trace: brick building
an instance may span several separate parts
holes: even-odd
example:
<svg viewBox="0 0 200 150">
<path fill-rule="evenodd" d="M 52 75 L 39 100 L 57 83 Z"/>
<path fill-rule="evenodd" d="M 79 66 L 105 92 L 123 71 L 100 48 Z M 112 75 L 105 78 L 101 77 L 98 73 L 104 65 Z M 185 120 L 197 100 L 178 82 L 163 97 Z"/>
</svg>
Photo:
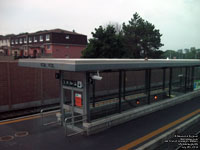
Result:
<svg viewBox="0 0 200 150">
<path fill-rule="evenodd" d="M 81 55 L 81 51 L 85 49 L 87 44 L 87 36 L 85 35 L 74 32 L 64 30 L 60 29 L 55 29 L 51 30 L 48 30 L 40 31 L 32 33 L 24 33 L 10 37 L 10 46 L 11 48 L 10 55 L 16 56 L 24 56 L 39 57 L 43 57 L 64 58 L 80 58 Z"/>
<path fill-rule="evenodd" d="M 12 34 L 10 35 L 4 35 L 6 36 L 0 35 L 0 55 L 2 55 L 6 56 L 10 55 L 10 38 L 15 35 Z"/>
</svg>

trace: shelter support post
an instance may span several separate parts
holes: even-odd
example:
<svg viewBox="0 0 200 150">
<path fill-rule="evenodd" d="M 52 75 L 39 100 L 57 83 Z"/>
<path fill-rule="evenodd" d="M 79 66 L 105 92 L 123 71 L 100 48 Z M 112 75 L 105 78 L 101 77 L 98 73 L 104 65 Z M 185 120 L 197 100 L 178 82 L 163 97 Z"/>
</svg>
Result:
<svg viewBox="0 0 200 150">
<path fill-rule="evenodd" d="M 166 73 L 166 68 L 163 68 L 163 83 L 162 88 L 164 92 L 165 89 L 165 85 Z"/>
<path fill-rule="evenodd" d="M 171 67 L 169 70 L 169 97 L 171 97 L 172 83 L 172 75 L 173 71 Z"/>
<path fill-rule="evenodd" d="M 62 83 L 63 79 L 63 71 L 59 70 L 60 78 L 60 91 L 61 89 L 60 96 L 60 102 L 61 116 L 61 124 L 62 126 L 65 118 L 65 117 L 64 114 L 65 116 L 64 111 L 64 107 L 63 109 L 64 101 L 64 95 L 63 82 Z"/>
<path fill-rule="evenodd" d="M 95 106 L 95 83 L 96 85 L 95 80 L 93 80 L 92 91 L 92 101 L 93 99 L 92 103 L 94 109 Z"/>
<path fill-rule="evenodd" d="M 146 69 L 145 72 L 145 91 L 147 94 L 148 90 L 148 69 Z"/>
<path fill-rule="evenodd" d="M 184 86 L 185 92 L 187 92 L 187 85 L 188 73 L 188 67 L 185 67 L 185 88 Z"/>
<path fill-rule="evenodd" d="M 190 88 L 191 80 L 191 67 L 188 67 L 188 76 L 187 83 L 187 87 Z"/>
<path fill-rule="evenodd" d="M 90 73 L 89 72 L 85 72 L 84 81 L 83 80 L 84 84 L 84 88 L 83 92 L 84 98 L 84 114 L 86 114 L 87 120 L 86 118 L 87 122 L 90 122 L 90 96 L 89 92 L 90 86 Z"/>
<path fill-rule="evenodd" d="M 122 81 L 122 72 L 120 69 L 119 74 L 119 90 L 118 97 L 119 101 L 118 108 L 118 112 L 121 113 L 121 95 Z"/>
<path fill-rule="evenodd" d="M 191 84 L 191 89 L 194 90 L 194 73 L 195 67 L 192 67 L 192 71 Z"/>
<path fill-rule="evenodd" d="M 74 90 L 72 88 L 71 93 L 71 106 L 72 104 L 71 110 L 72 124 L 74 127 L 74 120 L 75 122 L 74 118 L 75 115 L 74 110 L 74 106 L 75 108 L 74 104 L 75 106 L 74 101 Z"/>
<path fill-rule="evenodd" d="M 150 104 L 150 98 L 151 84 L 151 69 L 148 69 L 148 89 L 147 94 L 148 92 L 147 96 L 148 94 L 148 104 Z"/>
<path fill-rule="evenodd" d="M 123 99 L 125 99 L 126 93 L 126 71 L 124 71 L 123 74 Z"/>
</svg>

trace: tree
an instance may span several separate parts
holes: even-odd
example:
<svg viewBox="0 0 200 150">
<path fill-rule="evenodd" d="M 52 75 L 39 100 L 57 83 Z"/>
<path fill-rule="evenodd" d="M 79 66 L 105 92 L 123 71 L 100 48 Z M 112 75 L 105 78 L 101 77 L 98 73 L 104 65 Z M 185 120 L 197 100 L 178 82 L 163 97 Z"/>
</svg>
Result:
<svg viewBox="0 0 200 150">
<path fill-rule="evenodd" d="M 190 57 L 191 59 L 195 59 L 197 56 L 197 51 L 195 47 L 191 47 L 190 50 Z"/>
<path fill-rule="evenodd" d="M 116 34 L 122 34 L 123 33 L 122 29 L 122 25 L 117 22 L 109 22 L 109 23 L 105 25 L 105 29 L 107 26 L 113 26 L 115 28 Z"/>
<path fill-rule="evenodd" d="M 184 50 L 181 49 L 177 50 L 178 55 L 178 59 L 183 59 L 184 57 L 183 51 Z"/>
<path fill-rule="evenodd" d="M 185 49 L 185 58 L 188 59 L 195 59 L 199 58 L 198 49 L 194 48 L 196 47 L 192 47 L 189 49 Z"/>
<path fill-rule="evenodd" d="M 123 25 L 123 29 L 124 39 L 124 43 L 126 51 L 128 51 L 127 56 L 128 57 L 133 58 L 137 58 L 146 57 L 150 58 L 154 57 L 154 52 L 158 51 L 158 50 L 162 45 L 160 37 L 162 36 L 159 32 L 159 30 L 155 29 L 155 26 L 147 21 L 146 21 L 139 16 L 138 13 L 135 13 L 127 25 L 124 22 Z M 162 53 L 161 51 L 160 54 Z"/>
<path fill-rule="evenodd" d="M 108 26 L 104 28 L 101 26 L 98 27 L 100 28 L 95 28 L 95 32 L 92 32 L 92 34 L 93 38 L 89 40 L 89 43 L 87 47 L 83 52 L 82 50 L 82 57 L 85 58 L 122 58 L 124 55 L 124 51 L 122 41 L 122 33 L 120 32 L 118 33 L 113 25 L 108 25 Z"/>
<path fill-rule="evenodd" d="M 184 50 L 182 49 L 176 50 L 178 51 L 172 50 L 167 50 L 163 53 L 162 57 L 163 55 L 163 58 L 169 58 L 174 59 L 172 58 L 181 59 L 199 59 L 200 57 L 200 49 L 196 49 L 195 47 L 191 47 L 190 49 L 186 48 Z"/>
<path fill-rule="evenodd" d="M 197 57 L 195 58 L 200 59 L 200 49 L 197 49 Z"/>
<path fill-rule="evenodd" d="M 89 43 L 87 47 L 83 52 L 82 50 L 82 57 L 85 58 L 146 58 L 144 57 L 153 58 L 161 58 L 163 52 L 158 49 L 163 45 L 160 38 L 162 36 L 159 32 L 159 30 L 155 29 L 155 26 L 147 21 L 143 20 L 137 13 L 135 13 L 132 18 L 127 25 L 124 22 L 122 26 L 117 23 L 113 24 L 110 24 L 104 27 L 100 26 L 98 27 L 100 28 L 95 28 L 95 32 L 92 32 L 92 34 L 93 38 L 89 40 Z"/>
<path fill-rule="evenodd" d="M 163 55 L 164 58 L 169 58 L 170 59 L 177 58 L 178 54 L 175 50 L 166 50 Z"/>
</svg>

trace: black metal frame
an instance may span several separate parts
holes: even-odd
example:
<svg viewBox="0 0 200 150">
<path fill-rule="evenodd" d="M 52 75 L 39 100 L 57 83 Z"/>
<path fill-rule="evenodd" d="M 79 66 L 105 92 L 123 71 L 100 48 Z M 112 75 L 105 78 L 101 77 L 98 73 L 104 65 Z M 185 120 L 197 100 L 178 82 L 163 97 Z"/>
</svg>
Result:
<svg viewBox="0 0 200 150">
<path fill-rule="evenodd" d="M 194 70 L 195 72 L 195 67 L 192 67 L 192 72 L 191 85 L 191 89 L 194 90 L 194 72 L 195 74 Z"/>
<path fill-rule="evenodd" d="M 126 93 L 126 71 L 123 71 L 123 99 L 125 99 Z"/>
<path fill-rule="evenodd" d="M 148 104 L 150 104 L 150 100 L 151 86 L 151 69 L 148 69 Z"/>
<path fill-rule="evenodd" d="M 165 90 L 165 86 L 166 74 L 166 68 L 163 68 L 163 88 L 162 86 L 163 92 Z"/>
<path fill-rule="evenodd" d="M 172 69 L 174 68 L 168 68 L 170 69 L 169 74 L 169 97 L 171 97 L 171 93 L 172 85 L 172 76 L 173 70 Z"/>
<path fill-rule="evenodd" d="M 118 112 L 121 113 L 121 94 L 122 80 L 122 71 L 120 69 L 119 74 L 119 92 L 118 97 L 119 99 Z"/>
<path fill-rule="evenodd" d="M 126 76 L 127 71 L 140 71 L 144 70 L 145 72 L 145 89 L 147 97 L 147 103 L 150 104 L 151 102 L 150 97 L 151 99 L 151 78 L 152 70 L 150 67 L 149 69 L 131 70 L 126 70 L 110 71 L 107 72 L 117 72 L 119 73 L 118 82 L 119 80 L 118 87 L 118 100 L 119 98 L 118 107 L 118 113 L 121 113 L 122 111 L 122 97 L 125 101 L 126 93 Z M 168 93 L 169 97 L 171 97 L 172 89 L 173 68 L 176 68 L 174 67 L 165 67 L 163 68 L 156 68 L 159 69 L 163 69 L 163 80 L 162 87 L 163 91 L 165 90 L 166 86 L 166 69 L 169 69 L 169 89 Z M 188 85 L 188 81 L 190 81 L 190 86 L 192 86 L 193 88 L 194 76 L 195 67 L 193 66 L 190 71 L 188 71 L 189 67 L 184 67 L 185 69 L 185 92 L 186 90 Z M 89 95 L 90 84 L 91 84 L 89 80 L 90 79 L 90 75 L 89 77 L 90 72 L 86 72 L 86 77 L 87 81 L 86 88 L 88 100 L 90 96 Z M 93 80 L 92 85 L 92 104 L 94 108 L 95 106 L 95 96 L 96 98 L 95 91 L 95 84 L 96 86 L 95 80 Z M 90 109 L 89 104 L 90 106 L 90 101 L 87 101 L 87 121 L 90 122 Z"/>
<path fill-rule="evenodd" d="M 85 79 L 84 83 L 85 87 L 85 92 L 84 92 L 85 94 L 86 108 L 87 113 L 86 111 L 87 117 L 87 122 L 90 122 L 91 119 L 90 114 L 91 116 L 90 111 L 90 93 L 89 95 L 90 91 L 89 92 L 90 88 L 90 72 L 86 72 L 85 75 Z"/>
<path fill-rule="evenodd" d="M 187 91 L 187 87 L 188 75 L 188 67 L 185 67 L 185 85 L 184 90 L 185 88 L 185 94 Z"/>
<path fill-rule="evenodd" d="M 95 87 L 96 83 L 95 85 L 95 80 L 93 80 L 92 85 L 92 104 L 94 108 L 95 106 Z"/>
</svg>

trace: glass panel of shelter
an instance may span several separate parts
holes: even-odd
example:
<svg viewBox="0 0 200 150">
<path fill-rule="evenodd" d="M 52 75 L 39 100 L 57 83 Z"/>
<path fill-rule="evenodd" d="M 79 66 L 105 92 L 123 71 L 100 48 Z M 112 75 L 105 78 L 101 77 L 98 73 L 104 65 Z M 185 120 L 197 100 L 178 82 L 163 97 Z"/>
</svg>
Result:
<svg viewBox="0 0 200 150">
<path fill-rule="evenodd" d="M 68 118 L 77 116 L 84 115 L 83 96 L 83 84 L 82 82 L 83 78 L 82 74 L 69 72 L 65 72 L 64 71 L 62 80 L 63 96 L 63 108 L 62 106 L 64 113 L 63 111 L 64 118 Z"/>
<path fill-rule="evenodd" d="M 167 98 L 168 98 L 169 90 L 169 69 L 165 68 L 161 68 L 157 69 L 152 69 L 151 71 L 150 92 L 149 103 L 152 103 L 163 100 Z"/>
<path fill-rule="evenodd" d="M 147 104 L 147 87 L 148 89 L 147 80 L 147 74 L 146 70 L 136 70 L 134 71 L 126 71 L 125 84 L 126 84 L 125 89 L 125 94 L 124 101 L 129 104 L 129 108 L 128 106 L 125 106 L 129 109 L 146 104 Z M 122 109 L 125 110 L 125 108 Z"/>
<path fill-rule="evenodd" d="M 119 82 L 119 72 L 100 72 L 100 76 L 102 77 L 102 80 L 94 80 L 90 79 L 90 106 L 91 120 L 110 115 L 118 112 L 119 110 L 119 99 L 118 95 L 119 91 L 118 92 Z M 95 74 L 95 72 L 93 73 L 91 73 L 91 75 Z"/>
<path fill-rule="evenodd" d="M 192 91 L 193 91 L 194 77 L 194 67 L 180 67 L 178 68 L 173 68 L 173 81 L 172 88 L 173 86 L 172 90 L 174 94 L 174 96 L 178 96 L 184 93 L 186 93 Z"/>
<path fill-rule="evenodd" d="M 91 119 L 95 119 L 99 118 L 131 109 L 135 108 L 139 106 L 145 105 L 162 100 L 164 100 L 168 98 L 172 98 L 181 94 L 192 90 L 192 81 L 193 77 L 192 68 L 180 67 L 182 68 L 162 68 L 154 69 L 132 70 L 127 70 L 104 72 L 100 75 L 104 78 L 100 81 L 92 81 L 90 89 L 90 95 Z"/>
<path fill-rule="evenodd" d="M 118 113 L 144 105 L 151 104 L 151 103 L 181 95 L 186 92 L 193 90 L 194 84 L 200 87 L 200 78 L 198 73 L 200 73 L 200 67 L 181 67 L 177 68 L 162 68 L 154 69 L 132 70 L 128 70 L 106 71 L 100 72 L 100 76 L 103 76 L 102 80 L 92 80 L 90 76 L 96 72 L 90 72 L 88 77 L 89 89 L 88 96 L 89 102 L 89 108 L 87 111 L 83 106 L 83 91 L 78 91 L 69 89 L 65 89 L 64 95 L 64 103 L 69 106 L 73 106 L 73 112 L 79 113 L 80 107 L 82 110 L 82 114 L 85 110 L 85 112 L 89 113 L 89 120 L 92 120 Z M 83 74 L 71 73 L 63 77 L 66 79 L 83 81 L 84 77 Z M 67 113 L 68 109 L 65 109 L 66 113 Z"/>
<path fill-rule="evenodd" d="M 193 89 L 196 90 L 200 89 L 200 67 L 195 67 L 194 70 L 194 77 L 193 81 L 194 85 L 193 83 Z"/>
</svg>

